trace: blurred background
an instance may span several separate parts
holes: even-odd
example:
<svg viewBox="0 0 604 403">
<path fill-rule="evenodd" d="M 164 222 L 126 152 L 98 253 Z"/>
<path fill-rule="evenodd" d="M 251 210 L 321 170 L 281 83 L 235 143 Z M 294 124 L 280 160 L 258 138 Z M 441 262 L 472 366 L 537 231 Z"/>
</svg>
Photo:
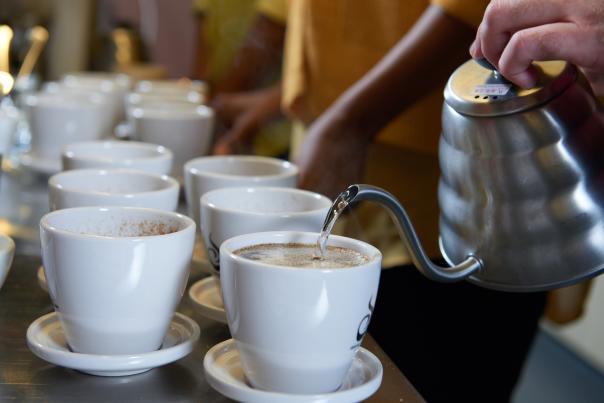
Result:
<svg viewBox="0 0 604 403">
<path fill-rule="evenodd" d="M 69 72 L 83 70 L 126 71 L 157 78 L 192 76 L 195 71 L 195 53 L 197 26 L 193 4 L 187 0 L 167 1 L 149 0 L 81 0 L 5 0 L 0 5 L 0 21 L 11 26 L 14 32 L 13 41 L 10 48 L 11 66 L 18 67 L 22 61 L 28 46 L 27 36 L 29 29 L 37 25 L 45 26 L 50 34 L 47 48 L 35 70 L 46 80 L 54 80 Z"/>
</svg>

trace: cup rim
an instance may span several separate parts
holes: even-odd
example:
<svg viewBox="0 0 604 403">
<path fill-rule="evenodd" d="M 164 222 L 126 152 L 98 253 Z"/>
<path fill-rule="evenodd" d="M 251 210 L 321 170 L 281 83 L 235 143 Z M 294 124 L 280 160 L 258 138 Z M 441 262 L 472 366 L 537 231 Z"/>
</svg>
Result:
<svg viewBox="0 0 604 403">
<path fill-rule="evenodd" d="M 145 240 L 170 237 L 169 238 L 177 237 L 186 232 L 191 231 L 195 232 L 196 224 L 191 218 L 179 213 L 166 211 L 152 208 L 138 207 L 110 206 L 89 206 L 85 207 L 76 207 L 56 210 L 48 213 L 43 216 L 40 221 L 40 228 L 52 233 L 66 237 L 76 239 L 82 239 L 112 241 L 120 240 L 137 242 Z M 157 215 L 168 216 L 174 219 L 180 220 L 184 225 L 184 227 L 174 232 L 159 235 L 131 236 L 112 236 L 82 233 L 78 233 L 58 228 L 48 222 L 53 216 L 62 215 L 68 215 L 75 211 L 87 211 L 94 212 L 131 211 L 153 213 Z"/>
<path fill-rule="evenodd" d="M 207 192 L 202 195 L 200 199 L 200 206 L 204 206 L 212 210 L 230 213 L 244 214 L 248 215 L 272 217 L 303 217 L 307 215 L 313 215 L 319 211 L 327 209 L 332 205 L 332 201 L 324 195 L 314 192 L 297 188 L 277 187 L 263 187 L 243 186 L 241 187 L 230 187 L 215 189 Z M 256 193 L 254 192 L 282 193 L 296 194 L 322 202 L 326 202 L 325 206 L 301 211 L 275 212 L 260 212 L 221 207 L 212 203 L 211 198 L 218 194 L 225 193 Z"/>
<path fill-rule="evenodd" d="M 86 110 L 90 109 L 95 110 L 103 110 L 107 102 L 103 95 L 92 92 L 87 93 L 83 92 L 79 93 L 71 92 L 67 91 L 63 92 L 49 92 L 39 91 L 35 93 L 27 94 L 24 98 L 23 103 L 30 108 L 39 108 L 78 110 Z M 52 100 L 52 98 L 62 98 L 66 93 L 68 98 L 72 98 L 69 103 L 56 102 L 40 104 L 40 99 Z M 79 98 L 75 103 L 74 98 Z"/>
<path fill-rule="evenodd" d="M 132 78 L 128 75 L 124 73 L 97 71 L 71 71 L 62 75 L 60 81 L 65 82 L 73 81 L 88 82 L 92 83 L 109 82 L 115 83 L 118 87 L 130 88 L 132 84 Z"/>
<path fill-rule="evenodd" d="M 159 159 L 164 159 L 173 157 L 172 151 L 166 147 L 161 145 L 151 143 L 132 141 L 100 140 L 102 141 L 86 141 L 67 144 L 62 147 L 61 155 L 68 159 L 92 161 L 96 161 L 111 162 L 116 160 L 116 158 L 96 156 L 83 156 L 77 154 L 77 148 L 84 149 L 89 147 L 93 149 L 97 148 L 106 149 L 116 148 L 145 149 L 156 152 L 156 155 L 145 157 L 126 157 L 118 160 L 125 163 L 134 162 L 140 162 Z"/>
<path fill-rule="evenodd" d="M 203 105 L 203 97 L 199 92 L 193 91 L 188 91 L 181 94 L 177 93 L 173 95 L 171 94 L 166 95 L 150 92 L 129 92 L 125 97 L 125 102 L 128 108 L 133 109 L 139 107 L 145 107 L 145 102 L 160 103 L 180 103 L 182 104 L 187 103 L 192 106 Z"/>
<path fill-rule="evenodd" d="M 324 273 L 332 273 L 336 272 L 345 273 L 354 270 L 366 270 L 372 267 L 375 263 L 376 259 L 382 259 L 382 253 L 374 246 L 363 241 L 348 237 L 330 234 L 328 241 L 328 245 L 344 243 L 349 245 L 352 243 L 359 245 L 364 249 L 370 251 L 369 255 L 370 259 L 368 262 L 360 265 L 348 267 L 344 270 L 341 268 L 313 268 L 310 270 L 307 268 L 294 267 L 260 262 L 244 258 L 234 254 L 234 250 L 246 247 L 268 243 L 268 241 L 258 242 L 247 242 L 245 246 L 239 246 L 235 249 L 231 245 L 247 239 L 252 239 L 260 237 L 270 237 L 276 239 L 290 239 L 292 235 L 317 238 L 319 233 L 299 231 L 267 231 L 261 232 L 243 234 L 228 239 L 223 242 L 220 247 L 220 254 L 225 253 L 236 262 L 243 263 L 251 267 L 258 269 L 267 269 L 287 270 L 295 272 Z M 281 242 L 269 242 L 276 244 Z M 358 248 L 353 250 L 358 252 Z"/>
<path fill-rule="evenodd" d="M 134 87 L 134 92 L 148 93 L 166 91 L 194 91 L 200 93 L 200 94 L 207 89 L 207 84 L 204 80 L 187 79 L 146 79 L 138 81 Z"/>
<path fill-rule="evenodd" d="M 247 155 L 230 155 L 226 156 L 216 155 L 214 156 L 207 156 L 195 158 L 186 162 L 184 166 L 184 172 L 188 174 L 200 177 L 206 177 L 220 179 L 244 179 L 256 182 L 261 182 L 265 180 L 281 179 L 295 176 L 299 174 L 299 169 L 296 164 L 279 158 Z M 221 161 L 219 160 L 230 161 L 256 161 L 265 162 L 271 165 L 280 167 L 284 169 L 281 173 L 269 175 L 234 175 L 217 172 L 205 171 L 194 165 L 208 161 Z"/>
<path fill-rule="evenodd" d="M 123 198 L 131 198 L 136 196 L 151 195 L 169 192 L 179 188 L 178 182 L 170 176 L 156 174 L 140 170 L 115 168 L 117 169 L 77 169 L 65 171 L 52 175 L 48 181 L 48 186 L 67 193 L 116 197 Z M 116 193 L 100 191 L 88 191 L 66 187 L 58 182 L 60 179 L 71 176 L 95 177 L 102 175 L 113 175 L 127 175 L 140 177 L 144 176 L 158 180 L 166 186 L 159 189 L 138 192 L 120 193 Z"/>
<path fill-rule="evenodd" d="M 190 108 L 188 104 L 185 108 L 170 109 L 168 110 L 158 106 L 144 105 L 145 104 L 133 106 L 127 111 L 128 115 L 135 119 L 155 119 L 160 120 L 179 119 L 177 120 L 188 119 L 194 120 L 198 119 L 202 120 L 211 119 L 214 117 L 214 112 L 212 108 L 202 104 L 190 103 Z"/>
</svg>

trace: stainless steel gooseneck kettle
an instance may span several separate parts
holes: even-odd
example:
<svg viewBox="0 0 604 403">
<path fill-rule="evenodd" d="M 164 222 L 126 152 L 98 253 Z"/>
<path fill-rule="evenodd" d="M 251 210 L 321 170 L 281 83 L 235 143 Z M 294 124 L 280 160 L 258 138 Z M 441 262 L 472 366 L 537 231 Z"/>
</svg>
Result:
<svg viewBox="0 0 604 403">
<path fill-rule="evenodd" d="M 575 283 L 596 275 L 604 270 L 604 115 L 586 80 L 574 66 L 560 61 L 534 63 L 541 74 L 537 86 L 527 91 L 515 87 L 494 71 L 470 59 L 455 71 L 446 85 L 439 153 L 441 173 L 439 189 L 441 252 L 452 267 L 445 268 L 434 265 L 425 254 L 408 217 L 396 199 L 384 190 L 366 185 L 353 185 L 339 196 L 343 201 L 372 200 L 381 203 L 392 212 L 415 264 L 428 277 L 441 281 L 467 280 L 484 287 L 507 291 L 534 291 L 551 289 Z"/>
</svg>

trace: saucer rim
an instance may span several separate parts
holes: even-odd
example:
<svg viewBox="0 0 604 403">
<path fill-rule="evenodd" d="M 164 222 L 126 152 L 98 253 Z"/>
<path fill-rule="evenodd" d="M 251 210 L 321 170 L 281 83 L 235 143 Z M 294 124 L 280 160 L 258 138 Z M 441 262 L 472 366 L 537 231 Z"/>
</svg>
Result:
<svg viewBox="0 0 604 403">
<path fill-rule="evenodd" d="M 198 298 L 200 294 L 206 293 L 211 288 L 217 287 L 216 280 L 213 276 L 208 276 L 194 283 L 188 290 L 188 296 L 192 304 L 201 315 L 207 318 L 223 324 L 228 324 L 225 310 L 212 305 L 205 304 L 201 298 Z"/>
<path fill-rule="evenodd" d="M 56 312 L 50 312 L 34 320 L 29 326 L 26 333 L 27 345 L 34 355 L 43 360 L 55 365 L 98 375 L 113 376 L 112 373 L 121 373 L 129 371 L 147 370 L 173 362 L 190 354 L 193 350 L 200 336 L 200 329 L 198 324 L 192 319 L 182 313 L 176 312 L 172 318 L 170 323 L 177 323 L 187 331 L 186 337 L 179 343 L 169 347 L 145 353 L 112 355 L 79 353 L 52 348 L 34 339 L 34 334 L 40 331 L 51 322 L 60 322 Z"/>
<path fill-rule="evenodd" d="M 50 175 L 61 172 L 62 170 L 62 162 L 60 158 L 56 161 L 51 158 L 47 158 L 36 156 L 29 152 L 24 152 L 20 157 L 20 166 L 24 167 L 33 172 Z"/>
<path fill-rule="evenodd" d="M 236 378 L 224 378 L 214 373 L 214 364 L 219 356 L 236 349 L 235 340 L 231 338 L 217 344 L 212 347 L 206 352 L 203 362 L 205 377 L 210 386 L 225 396 L 229 398 L 250 403 L 314 403 L 333 403 L 356 402 L 364 400 L 373 395 L 381 386 L 383 378 L 383 365 L 377 356 L 361 346 L 354 357 L 364 356 L 366 361 L 375 364 L 377 368 L 377 372 L 370 380 L 350 389 L 319 394 L 290 394 L 256 389 Z"/>
</svg>

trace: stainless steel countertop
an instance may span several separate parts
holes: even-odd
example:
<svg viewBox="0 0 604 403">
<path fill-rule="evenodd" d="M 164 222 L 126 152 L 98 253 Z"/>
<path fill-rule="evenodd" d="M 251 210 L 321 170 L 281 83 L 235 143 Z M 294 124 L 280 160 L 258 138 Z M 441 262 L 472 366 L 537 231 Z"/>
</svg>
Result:
<svg viewBox="0 0 604 403">
<path fill-rule="evenodd" d="M 180 360 L 139 375 L 123 377 L 97 377 L 53 365 L 38 358 L 28 349 L 26 342 L 26 331 L 29 324 L 39 317 L 53 310 L 48 295 L 38 286 L 36 272 L 41 263 L 38 227 L 39 218 L 48 210 L 46 179 L 17 169 L 2 173 L 0 177 L 0 231 L 14 238 L 17 245 L 17 254 L 6 282 L 0 291 L 0 402 L 28 402 L 32 401 L 55 402 L 214 402 L 231 401 L 211 388 L 204 378 L 203 359 L 206 351 L 219 342 L 230 338 L 228 327 L 203 317 L 197 313 L 186 295 L 182 298 L 178 311 L 192 318 L 201 326 L 201 337 L 193 352 Z M 367 402 L 420 402 L 424 401 L 404 376 L 368 334 L 365 338 L 363 345 L 379 357 L 384 367 L 384 375 L 381 387 Z M 204 275 L 193 271 L 189 280 L 189 286 Z"/>
</svg>

